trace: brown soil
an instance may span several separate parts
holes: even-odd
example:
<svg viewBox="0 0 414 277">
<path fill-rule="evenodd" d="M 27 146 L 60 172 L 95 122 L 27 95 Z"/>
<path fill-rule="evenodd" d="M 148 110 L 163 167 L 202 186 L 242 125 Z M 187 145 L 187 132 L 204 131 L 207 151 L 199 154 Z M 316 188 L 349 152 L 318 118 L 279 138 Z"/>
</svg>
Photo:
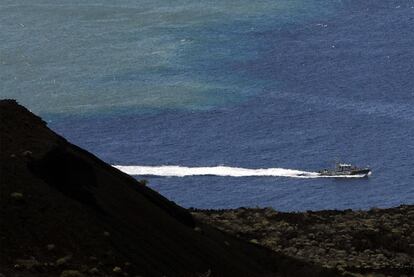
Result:
<svg viewBox="0 0 414 277">
<path fill-rule="evenodd" d="M 70 143 L 46 127 L 46 123 L 12 100 L 1 100 L 0 105 L 0 276 L 139 276 L 305 276 L 335 276 L 336 272 L 270 250 L 255 244 L 245 242 L 198 221 L 185 209 L 170 201 L 131 177 L 106 164 L 91 154 Z"/>
<path fill-rule="evenodd" d="M 270 208 L 262 209 L 248 209 L 222 210 L 218 211 L 194 210 L 193 214 L 198 219 L 204 222 L 215 226 L 227 233 L 243 239 L 266 247 L 280 253 L 328 268 L 335 268 L 345 274 L 380 276 L 414 276 L 414 206 L 401 206 L 396 208 L 384 209 L 373 209 L 369 211 L 328 211 L 293 213 L 286 213 L 278 212 Z"/>
</svg>

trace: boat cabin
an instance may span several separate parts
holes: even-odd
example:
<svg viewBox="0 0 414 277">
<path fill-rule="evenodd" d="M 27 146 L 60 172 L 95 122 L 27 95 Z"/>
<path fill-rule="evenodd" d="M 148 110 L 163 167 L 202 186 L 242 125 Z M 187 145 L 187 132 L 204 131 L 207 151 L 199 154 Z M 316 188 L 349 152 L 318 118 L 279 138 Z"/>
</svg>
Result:
<svg viewBox="0 0 414 277">
<path fill-rule="evenodd" d="M 336 166 L 336 170 L 339 171 L 349 171 L 354 169 L 354 168 L 351 164 L 337 163 Z"/>
</svg>

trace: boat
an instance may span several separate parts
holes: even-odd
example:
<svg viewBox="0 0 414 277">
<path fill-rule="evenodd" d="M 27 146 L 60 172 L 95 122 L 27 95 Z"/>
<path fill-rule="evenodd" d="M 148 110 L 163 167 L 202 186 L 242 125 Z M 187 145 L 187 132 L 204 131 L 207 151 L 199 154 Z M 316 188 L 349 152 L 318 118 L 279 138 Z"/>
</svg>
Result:
<svg viewBox="0 0 414 277">
<path fill-rule="evenodd" d="M 371 173 L 371 169 L 367 167 L 363 168 L 359 168 L 351 164 L 341 163 L 336 163 L 334 169 L 324 169 L 317 172 L 322 176 L 336 176 L 341 177 L 346 176 L 363 177 L 367 177 L 372 174 Z"/>
</svg>

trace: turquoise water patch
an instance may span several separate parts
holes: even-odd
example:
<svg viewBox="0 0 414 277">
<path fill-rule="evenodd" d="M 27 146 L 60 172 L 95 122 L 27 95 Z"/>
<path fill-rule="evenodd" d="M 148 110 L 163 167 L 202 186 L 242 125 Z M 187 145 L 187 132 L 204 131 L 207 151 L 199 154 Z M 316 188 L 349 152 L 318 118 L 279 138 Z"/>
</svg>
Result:
<svg viewBox="0 0 414 277">
<path fill-rule="evenodd" d="M 253 33 L 329 15 L 338 2 L 328 4 L 323 1 L 286 0 L 272 1 L 212 1 L 200 3 L 196 1 L 119 1 L 115 4 L 111 1 L 81 1 L 39 1 L 35 4 L 31 1 L 4 1 L 0 6 L 0 29 L 5 42 L 0 45 L 0 79 L 2 86 L 0 98 L 15 98 L 36 113 L 66 113 L 71 114 L 88 113 L 115 108 L 200 109 L 219 107 L 242 101 L 262 90 L 260 81 L 244 79 L 231 67 L 237 63 L 255 59 L 259 45 L 252 37 Z"/>
</svg>

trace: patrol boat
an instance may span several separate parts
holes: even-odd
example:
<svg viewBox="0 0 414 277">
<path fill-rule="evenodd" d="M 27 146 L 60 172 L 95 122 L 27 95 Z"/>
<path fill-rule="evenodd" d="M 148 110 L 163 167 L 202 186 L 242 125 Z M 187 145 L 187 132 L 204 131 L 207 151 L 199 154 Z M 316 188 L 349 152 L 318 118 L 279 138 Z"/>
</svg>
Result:
<svg viewBox="0 0 414 277">
<path fill-rule="evenodd" d="M 340 163 L 336 163 L 334 169 L 326 169 L 318 171 L 321 177 L 322 176 L 336 176 L 340 177 L 345 176 L 363 177 L 367 177 L 372 174 L 371 173 L 371 169 L 367 167 L 365 168 L 359 168 L 350 164 Z"/>
</svg>

